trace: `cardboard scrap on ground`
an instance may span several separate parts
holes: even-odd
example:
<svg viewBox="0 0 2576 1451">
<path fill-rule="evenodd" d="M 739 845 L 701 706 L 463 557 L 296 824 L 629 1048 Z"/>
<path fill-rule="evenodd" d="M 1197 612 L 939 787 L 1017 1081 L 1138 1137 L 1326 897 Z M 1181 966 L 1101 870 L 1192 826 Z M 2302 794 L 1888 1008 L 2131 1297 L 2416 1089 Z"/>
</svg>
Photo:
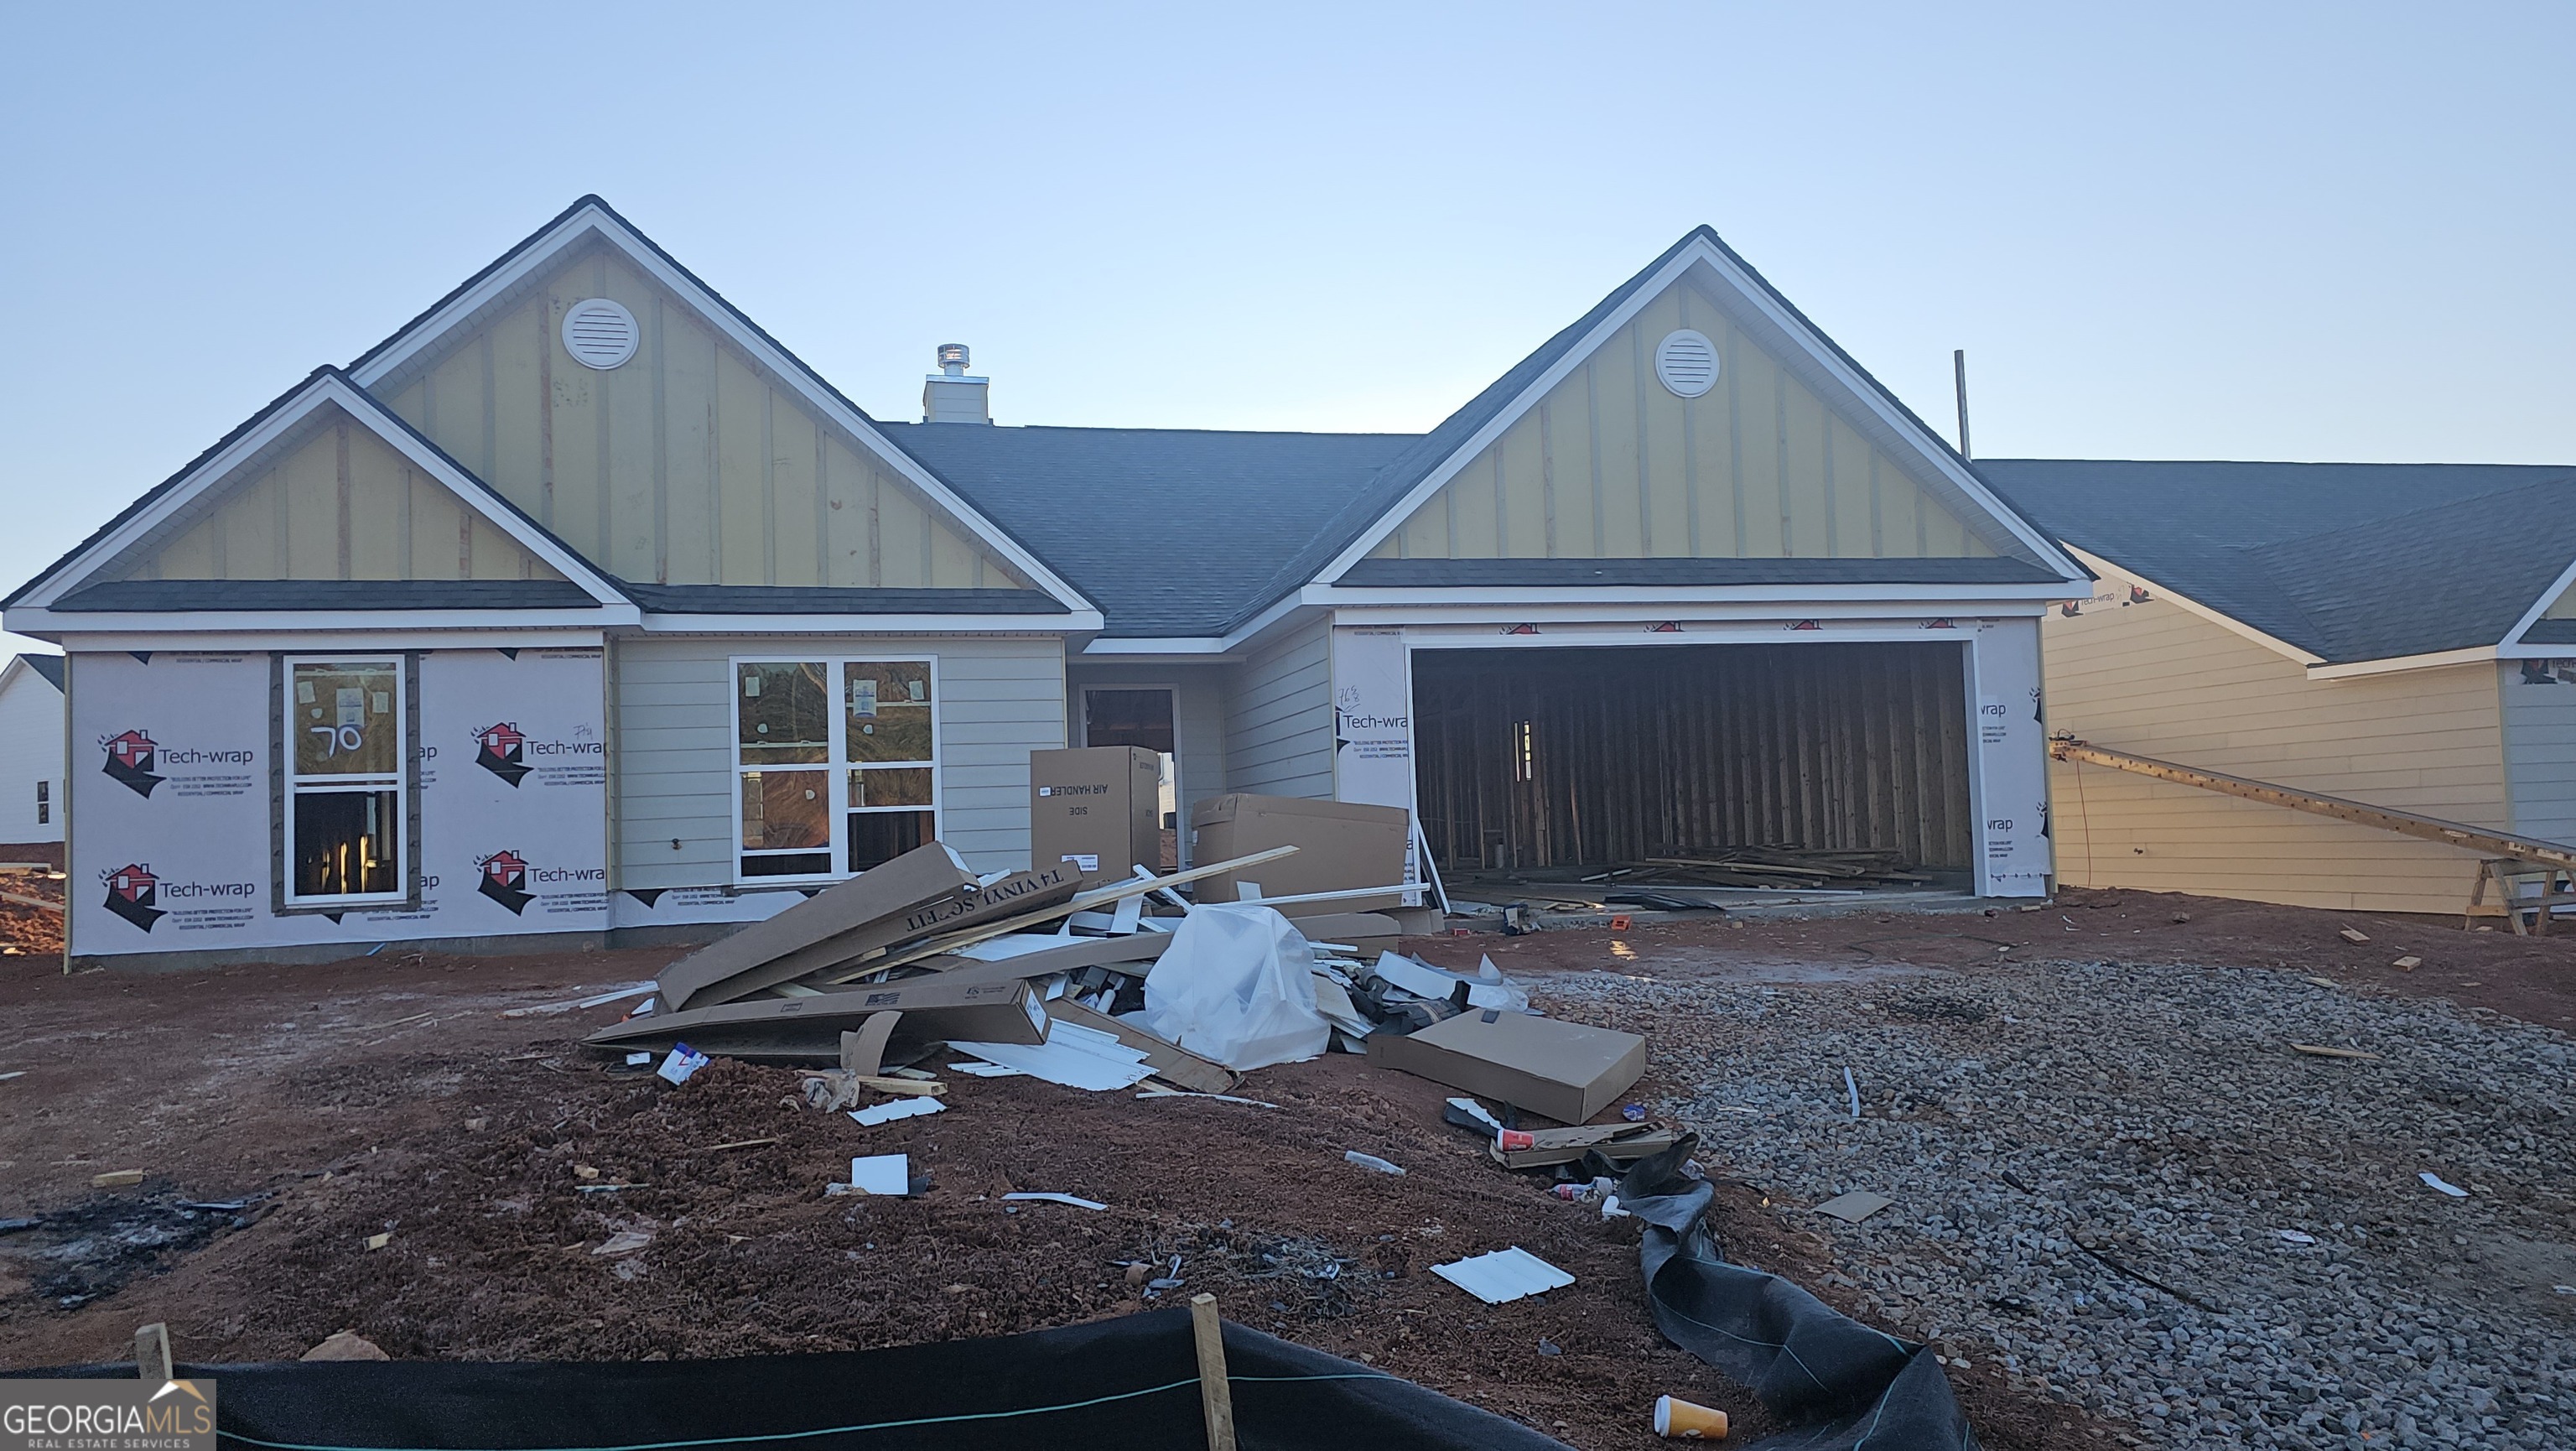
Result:
<svg viewBox="0 0 2576 1451">
<path fill-rule="evenodd" d="M 1870 1191 L 1850 1191 L 1816 1206 L 1815 1211 L 1856 1225 L 1895 1203 L 1890 1197 Z"/>
</svg>

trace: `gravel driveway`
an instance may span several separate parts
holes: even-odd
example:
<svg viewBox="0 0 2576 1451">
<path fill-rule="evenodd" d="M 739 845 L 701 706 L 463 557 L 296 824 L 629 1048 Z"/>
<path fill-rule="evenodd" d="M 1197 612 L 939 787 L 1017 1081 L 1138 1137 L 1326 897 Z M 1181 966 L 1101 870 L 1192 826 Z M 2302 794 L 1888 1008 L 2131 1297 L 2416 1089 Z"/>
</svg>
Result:
<svg viewBox="0 0 2576 1451">
<path fill-rule="evenodd" d="M 1675 1093 L 1657 1106 L 1701 1131 L 1711 1169 L 1758 1186 L 1833 1240 L 1844 1297 L 1963 1358 L 1992 1358 L 2018 1386 L 2135 1422 L 2148 1445 L 2381 1449 L 2391 1446 L 2576 1447 L 2576 1136 L 2568 1036 L 2480 1011 L 2323 985 L 2289 971 L 2086 963 L 2000 963 L 1975 970 L 1780 984 L 1663 976 L 1649 957 L 1629 970 L 1552 976 L 1546 994 L 1565 1013 L 1650 1034 L 1654 1077 Z M 1805 1208 L 1855 1188 L 1888 1194 L 1896 1204 L 1857 1226 Z M 2373 1059 L 2300 1055 L 2290 1043 L 2363 1049 Z M 1863 1117 L 1852 1120 L 1844 1067 L 1856 1074 Z M 2419 1179 L 2427 1170 L 2467 1194 L 2455 1199 Z"/>
</svg>

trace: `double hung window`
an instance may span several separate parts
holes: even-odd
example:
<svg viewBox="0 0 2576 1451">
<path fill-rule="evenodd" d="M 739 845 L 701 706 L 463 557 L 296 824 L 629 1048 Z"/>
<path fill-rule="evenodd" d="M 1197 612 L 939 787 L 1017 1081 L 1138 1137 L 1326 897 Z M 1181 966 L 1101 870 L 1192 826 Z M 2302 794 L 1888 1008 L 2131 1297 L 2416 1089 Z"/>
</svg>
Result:
<svg viewBox="0 0 2576 1451">
<path fill-rule="evenodd" d="M 830 879 L 860 872 L 937 838 L 938 829 L 938 707 L 935 659 L 736 660 L 733 665 L 738 836 L 737 877 L 741 881 Z"/>
<path fill-rule="evenodd" d="M 289 657 L 284 663 L 282 709 L 284 901 L 288 907 L 403 902 L 409 896 L 407 766 L 410 759 L 405 661 L 399 656 L 320 659 Z"/>
</svg>

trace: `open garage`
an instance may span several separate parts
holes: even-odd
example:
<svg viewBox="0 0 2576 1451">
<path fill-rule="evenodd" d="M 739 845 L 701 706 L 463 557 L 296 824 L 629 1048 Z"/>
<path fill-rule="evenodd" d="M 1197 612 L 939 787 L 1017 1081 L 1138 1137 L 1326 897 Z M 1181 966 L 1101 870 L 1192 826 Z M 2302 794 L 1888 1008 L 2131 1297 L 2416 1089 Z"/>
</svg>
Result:
<svg viewBox="0 0 2576 1451">
<path fill-rule="evenodd" d="M 1429 849 L 1443 874 L 1598 866 L 1700 856 L 1742 847 L 1885 854 L 1908 869 L 1962 873 L 1974 864 L 1965 663 L 1960 643 L 1821 642 L 1419 650 L 1412 655 L 1418 813 Z"/>
</svg>

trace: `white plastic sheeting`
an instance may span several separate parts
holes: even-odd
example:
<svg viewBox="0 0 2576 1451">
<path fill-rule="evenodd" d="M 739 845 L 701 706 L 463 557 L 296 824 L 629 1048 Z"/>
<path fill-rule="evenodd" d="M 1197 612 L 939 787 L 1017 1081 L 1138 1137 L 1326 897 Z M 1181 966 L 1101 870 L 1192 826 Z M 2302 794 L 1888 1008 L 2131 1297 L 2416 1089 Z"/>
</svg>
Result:
<svg viewBox="0 0 2576 1451">
<path fill-rule="evenodd" d="M 1326 1052 L 1333 1029 L 1318 1009 L 1310 943 L 1278 911 L 1255 903 L 1198 906 L 1181 922 L 1172 943 L 1145 978 L 1143 1011 L 1133 1016 L 1139 1027 L 1240 1072 L 1311 1057 Z"/>
</svg>

